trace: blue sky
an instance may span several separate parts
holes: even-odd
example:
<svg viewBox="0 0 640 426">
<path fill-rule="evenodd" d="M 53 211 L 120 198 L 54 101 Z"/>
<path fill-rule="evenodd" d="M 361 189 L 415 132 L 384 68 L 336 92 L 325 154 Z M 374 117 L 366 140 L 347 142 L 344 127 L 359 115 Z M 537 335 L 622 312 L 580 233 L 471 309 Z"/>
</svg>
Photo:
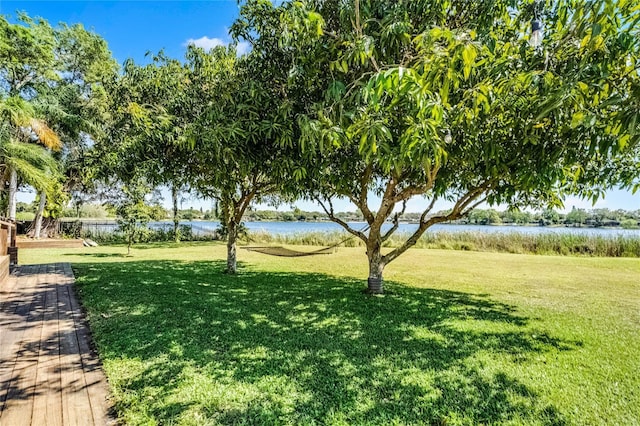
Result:
<svg viewBox="0 0 640 426">
<path fill-rule="evenodd" d="M 80 23 L 105 38 L 119 64 L 131 57 L 137 62 L 146 62 L 145 56 L 147 52 L 155 53 L 163 49 L 169 57 L 182 58 L 187 43 L 195 43 L 205 48 L 232 41 L 227 31 L 240 11 L 236 0 L 170 1 L 156 0 L 119 1 L 62 1 L 0 0 L 0 14 L 7 15 L 14 21 L 17 11 L 24 11 L 33 17 L 40 16 L 54 25 L 62 21 L 68 24 Z M 640 209 L 640 194 L 631 195 L 628 191 L 609 191 L 605 198 L 597 203 L 595 207 L 632 210 Z M 565 201 L 566 211 L 574 207 L 590 209 L 594 207 L 590 202 L 571 197 Z M 210 208 L 212 202 L 185 197 L 182 207 Z M 428 202 L 418 197 L 408 205 L 408 211 L 420 211 Z M 355 207 L 344 201 L 338 201 L 335 206 L 337 210 L 354 211 Z M 319 206 L 303 201 L 295 203 L 300 209 L 319 210 Z M 24 201 L 32 199 L 33 195 L 25 194 L 21 197 Z M 169 198 L 164 190 L 165 204 L 169 205 Z M 448 204 L 442 203 L 435 208 L 448 208 Z M 247 47 L 241 44 L 239 50 Z M 289 205 L 280 207 L 287 210 Z"/>
<path fill-rule="evenodd" d="M 181 58 L 185 51 L 185 45 L 191 40 L 198 40 L 206 46 L 216 43 L 227 43 L 231 40 L 228 34 L 228 29 L 238 14 L 239 9 L 236 0 L 197 1 L 164 1 L 160 0 L 116 1 L 60 1 L 0 0 L 0 13 L 16 18 L 16 11 L 26 11 L 31 17 L 40 16 L 49 21 L 52 25 L 62 22 L 70 24 L 81 23 L 88 29 L 92 30 L 106 39 L 115 58 L 121 63 L 128 58 L 132 58 L 138 62 L 145 60 L 145 53 L 149 51 L 155 53 L 162 49 L 171 57 Z"/>
</svg>

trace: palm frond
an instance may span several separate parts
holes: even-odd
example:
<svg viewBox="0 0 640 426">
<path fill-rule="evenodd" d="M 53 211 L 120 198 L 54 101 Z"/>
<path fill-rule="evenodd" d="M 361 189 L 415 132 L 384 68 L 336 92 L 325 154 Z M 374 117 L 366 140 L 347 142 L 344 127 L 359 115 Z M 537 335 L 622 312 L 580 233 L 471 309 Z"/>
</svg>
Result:
<svg viewBox="0 0 640 426">
<path fill-rule="evenodd" d="M 48 194 L 52 194 L 56 178 L 51 174 L 39 168 L 35 167 L 29 163 L 19 159 L 12 162 L 11 167 L 15 169 L 21 181 L 39 190 L 43 190 Z"/>
<path fill-rule="evenodd" d="M 20 97 L 16 96 L 12 96 L 7 98 L 0 102 L 0 115 L 12 125 L 18 127 L 28 127 L 31 119 L 35 116 L 35 110 L 31 104 Z"/>
<path fill-rule="evenodd" d="M 58 136 L 47 124 L 44 120 L 37 118 L 36 110 L 32 104 L 17 96 L 13 96 L 0 101 L 0 121 L 10 125 L 21 130 L 21 132 L 26 139 L 30 139 L 30 136 L 34 134 L 38 138 L 37 142 L 55 151 L 59 151 L 63 146 Z"/>
<path fill-rule="evenodd" d="M 9 142 L 4 144 L 3 143 L 1 156 L 4 157 L 4 162 L 17 170 L 16 164 L 28 164 L 34 167 L 50 173 L 58 173 L 58 164 L 52 155 L 43 147 L 37 145 L 18 142 Z"/>
<path fill-rule="evenodd" d="M 39 142 L 46 147 L 55 151 L 59 151 L 62 147 L 62 143 L 57 135 L 44 121 L 37 119 L 30 119 L 29 125 L 34 133 L 38 136 Z"/>
</svg>

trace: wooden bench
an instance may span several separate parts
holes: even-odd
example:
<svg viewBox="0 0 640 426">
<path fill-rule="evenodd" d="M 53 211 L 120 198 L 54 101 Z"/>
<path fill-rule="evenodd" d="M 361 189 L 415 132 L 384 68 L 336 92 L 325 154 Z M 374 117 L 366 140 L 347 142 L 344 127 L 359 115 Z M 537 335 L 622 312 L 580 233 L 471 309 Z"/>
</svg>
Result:
<svg viewBox="0 0 640 426">
<path fill-rule="evenodd" d="M 40 240 L 30 239 L 21 239 L 23 238 L 17 240 L 16 247 L 22 249 L 50 248 L 80 248 L 84 247 L 84 240 L 80 239 L 44 239 Z"/>
</svg>

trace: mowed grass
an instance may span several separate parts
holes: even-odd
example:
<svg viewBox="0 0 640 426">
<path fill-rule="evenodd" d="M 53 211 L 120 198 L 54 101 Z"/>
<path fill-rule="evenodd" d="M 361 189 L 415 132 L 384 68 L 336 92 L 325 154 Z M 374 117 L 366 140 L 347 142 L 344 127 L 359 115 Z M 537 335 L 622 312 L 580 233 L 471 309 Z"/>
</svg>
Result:
<svg viewBox="0 0 640 426">
<path fill-rule="evenodd" d="M 78 286 L 110 384 L 117 413 L 125 424 L 137 425 L 172 424 L 315 424 L 319 425 L 366 424 L 592 424 L 630 425 L 640 423 L 640 263 L 639 259 L 564 257 L 412 249 L 386 268 L 387 295 L 380 297 L 365 296 L 366 259 L 362 248 L 341 248 L 336 254 L 301 258 L 279 258 L 240 250 L 240 275 L 223 275 L 225 246 L 213 243 L 138 246 L 128 258 L 124 247 L 20 251 L 21 263 L 72 261 Z"/>
</svg>

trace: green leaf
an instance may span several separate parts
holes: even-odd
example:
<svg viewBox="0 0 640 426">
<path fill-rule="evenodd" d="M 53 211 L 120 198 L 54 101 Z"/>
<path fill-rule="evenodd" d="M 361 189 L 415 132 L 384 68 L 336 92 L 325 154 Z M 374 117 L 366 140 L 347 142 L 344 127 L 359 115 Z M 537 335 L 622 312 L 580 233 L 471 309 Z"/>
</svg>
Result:
<svg viewBox="0 0 640 426">
<path fill-rule="evenodd" d="M 557 98 L 551 98 L 543 108 L 541 112 L 536 116 L 535 120 L 538 121 L 547 116 L 553 111 L 559 108 L 563 104 L 564 100 L 561 96 Z"/>
<path fill-rule="evenodd" d="M 474 64 L 477 53 L 474 46 L 470 44 L 464 46 L 462 52 L 462 56 L 464 64 L 463 71 L 465 80 L 469 78 L 472 68 Z"/>
<path fill-rule="evenodd" d="M 574 129 L 581 125 L 584 119 L 585 115 L 583 112 L 578 112 L 573 114 L 571 124 L 571 128 Z"/>
</svg>

